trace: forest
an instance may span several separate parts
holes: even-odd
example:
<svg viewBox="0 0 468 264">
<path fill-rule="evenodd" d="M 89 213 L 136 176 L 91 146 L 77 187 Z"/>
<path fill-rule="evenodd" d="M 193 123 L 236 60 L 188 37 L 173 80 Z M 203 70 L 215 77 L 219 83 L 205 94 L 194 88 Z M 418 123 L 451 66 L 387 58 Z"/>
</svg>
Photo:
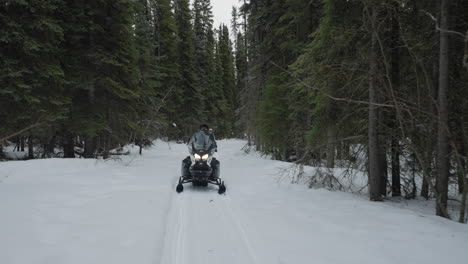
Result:
<svg viewBox="0 0 468 264">
<path fill-rule="evenodd" d="M 368 194 L 371 201 L 383 201 L 388 196 L 434 199 L 437 215 L 450 219 L 449 204 L 460 209 L 458 222 L 465 221 L 468 186 L 468 6 L 465 0 L 240 0 L 239 7 L 232 10 L 232 25 L 214 25 L 211 0 L 76 0 L 4 0 L 0 5 L 0 157 L 7 158 L 2 151 L 10 143 L 18 150 L 28 150 L 27 159 L 55 157 L 74 158 L 108 158 L 112 150 L 132 143 L 144 148 L 156 139 L 185 142 L 201 123 L 210 124 L 218 138 L 239 138 L 247 140 L 246 151 L 254 149 L 279 160 L 292 162 L 297 165 L 330 168 L 355 166 L 358 162 L 368 174 Z"/>
</svg>

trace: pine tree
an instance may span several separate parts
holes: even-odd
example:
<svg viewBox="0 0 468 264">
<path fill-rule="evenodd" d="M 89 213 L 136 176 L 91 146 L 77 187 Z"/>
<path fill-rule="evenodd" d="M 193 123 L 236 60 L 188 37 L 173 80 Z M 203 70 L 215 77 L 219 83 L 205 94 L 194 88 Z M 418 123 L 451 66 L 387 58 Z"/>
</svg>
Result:
<svg viewBox="0 0 468 264">
<path fill-rule="evenodd" d="M 133 3 L 135 20 L 135 30 L 134 34 L 135 38 L 135 45 L 137 50 L 138 80 L 138 84 L 141 90 L 142 95 L 138 101 L 138 113 L 139 115 L 138 128 L 135 134 L 135 141 L 140 147 L 140 154 L 142 146 L 148 145 L 151 140 L 155 139 L 161 126 L 162 120 L 160 112 L 163 103 L 160 98 L 164 97 L 160 82 L 161 78 L 159 71 L 157 57 L 155 53 L 157 44 L 155 41 L 155 29 L 154 31 L 155 18 L 151 11 L 151 7 L 147 0 L 140 0 Z"/>
<path fill-rule="evenodd" d="M 209 74 L 212 69 L 213 50 L 214 46 L 209 42 L 213 34 L 213 15 L 210 0 L 195 0 L 193 5 L 194 7 L 194 26 L 195 48 L 195 73 L 198 81 L 197 85 L 201 94 L 206 95 L 210 86 Z M 209 115 L 208 108 L 203 109 L 203 117 L 208 119 Z M 204 97 L 204 101 L 200 102 L 199 105 L 208 106 L 209 102 Z M 205 120 L 199 120 L 204 122 Z"/>
<path fill-rule="evenodd" d="M 191 22 L 192 18 L 188 0 L 176 0 L 175 12 L 178 36 L 177 50 L 178 56 L 178 62 L 180 78 L 178 85 L 182 91 L 183 101 L 180 110 L 184 114 L 181 121 L 183 134 L 187 137 L 196 129 L 204 117 L 203 114 L 203 107 L 202 103 L 204 98 L 200 91 L 198 84 L 197 76 L 195 74 L 194 40 L 193 27 Z"/>
<path fill-rule="evenodd" d="M 133 11 L 130 1 L 108 1 L 104 2 L 86 1 L 78 2 L 68 3 L 67 10 L 64 19 L 67 23 L 66 59 L 64 63 L 66 73 L 69 78 L 69 91 L 73 99 L 72 110 L 65 125 L 67 130 L 87 137 L 88 147 L 87 154 L 91 154 L 96 147 L 96 136 L 100 136 L 100 145 L 106 155 L 109 148 L 116 143 L 123 142 L 130 132 L 135 129 L 138 116 L 138 99 L 140 95 L 140 91 L 137 85 L 136 55 L 133 36 Z"/>
<path fill-rule="evenodd" d="M 225 91 L 223 85 L 223 72 L 224 72 L 221 60 L 220 45 L 219 41 L 215 41 L 214 67 L 213 86 L 213 92 L 209 94 L 211 94 L 213 99 L 213 103 L 214 109 L 216 109 L 213 113 L 215 116 L 216 130 L 216 134 L 218 138 L 222 138 L 229 137 L 229 124 L 227 118 L 229 110 L 229 104 L 226 98 Z"/>
<path fill-rule="evenodd" d="M 295 61 L 305 45 L 309 35 L 318 23 L 318 12 L 315 8 L 316 3 L 312 1 L 292 0 L 271 2 L 258 0 L 251 1 L 248 6 L 250 14 L 249 19 L 249 29 L 248 36 L 251 42 L 249 54 L 254 54 L 249 59 L 249 74 L 256 77 L 250 78 L 244 93 L 243 109 L 250 109 L 250 121 L 242 121 L 247 124 L 255 122 L 257 127 L 265 127 L 261 120 L 265 120 L 262 116 L 268 115 L 266 108 L 260 108 L 257 114 L 254 111 L 256 103 L 268 101 L 263 95 L 272 94 L 292 85 L 293 80 L 290 74 L 284 75 L 288 71 L 288 67 Z M 307 97 L 296 98 L 296 94 L 288 93 L 284 95 L 288 99 L 291 111 L 278 111 L 278 114 L 283 114 L 281 120 L 288 123 L 288 133 L 294 134 L 294 137 L 281 138 L 289 142 L 276 142 L 280 146 L 290 146 L 290 149 L 280 149 L 280 156 L 286 156 L 288 152 L 299 151 L 298 145 L 303 142 L 304 132 L 310 128 L 305 128 L 309 122 L 304 122 L 308 111 L 299 108 L 294 110 L 298 99 L 303 100 Z M 271 151 L 278 151 L 278 148 L 269 147 L 272 138 L 263 132 L 270 132 L 261 128 L 255 136 L 257 146 L 264 146 Z M 275 126 L 274 122 L 268 125 L 270 128 Z M 298 114 L 306 112 L 306 116 Z M 275 87 L 283 85 L 283 88 Z M 259 117 L 256 121 L 255 115 Z"/>
<path fill-rule="evenodd" d="M 290 121 L 288 118 L 288 109 L 287 98 L 285 97 L 288 87 L 284 83 L 284 79 L 289 77 L 285 74 L 278 74 L 268 80 L 264 93 L 260 102 L 259 109 L 258 128 L 259 134 L 262 138 L 261 146 L 263 151 L 267 153 L 272 153 L 276 159 L 281 160 L 287 159 L 289 141 L 289 137 L 288 133 L 290 125 Z"/>
<path fill-rule="evenodd" d="M 211 127 L 217 130 L 219 125 L 221 120 L 218 120 L 220 110 L 218 106 L 219 102 L 219 98 L 223 98 L 223 94 L 217 94 L 222 90 L 217 80 L 217 71 L 216 48 L 216 42 L 214 34 L 213 29 L 209 29 L 208 34 L 206 49 L 207 59 L 207 75 L 206 77 L 207 81 L 207 85 L 204 90 L 206 98 L 205 102 L 207 114 L 207 120 Z M 216 130 L 217 137 L 221 136 Z"/>
<path fill-rule="evenodd" d="M 234 44 L 237 48 L 237 39 L 239 31 L 239 13 L 237 7 L 233 6 L 232 8 L 231 15 L 231 32 L 233 36 L 234 40 Z"/>
<path fill-rule="evenodd" d="M 63 11 L 63 2 L 58 0 L 46 1 L 8 1 L 0 5 L 0 47 L 0 102 L 2 109 L 0 116 L 2 123 L 0 127 L 0 135 L 15 132 L 41 121 L 54 121 L 62 119 L 66 113 L 67 106 L 70 101 L 63 93 L 63 88 L 65 80 L 60 60 L 64 52 L 61 45 L 64 40 L 64 26 L 62 21 L 58 19 Z"/>
<path fill-rule="evenodd" d="M 236 79 L 236 90 L 238 94 L 238 110 L 239 115 L 237 121 L 238 119 L 238 136 L 242 132 L 246 130 L 246 126 L 240 119 L 240 111 L 239 109 L 241 105 L 240 99 L 240 94 L 246 90 L 247 84 L 247 75 L 248 73 L 246 51 L 244 36 L 240 31 L 237 35 L 236 40 L 235 58 L 236 74 L 235 73 Z"/>
<path fill-rule="evenodd" d="M 224 92 L 225 98 L 228 104 L 226 110 L 227 110 L 225 118 L 226 120 L 225 126 L 226 136 L 230 137 L 234 132 L 234 128 L 235 124 L 236 116 L 235 112 L 239 105 L 238 98 L 238 93 L 236 88 L 234 66 L 234 60 L 233 56 L 232 45 L 229 35 L 229 30 L 226 25 L 222 25 L 219 31 L 218 42 L 218 46 L 219 58 L 221 66 L 221 75 L 222 85 Z"/>
<path fill-rule="evenodd" d="M 158 70 L 161 75 L 161 91 L 163 95 L 160 112 L 164 115 L 165 123 L 167 130 L 167 136 L 172 139 L 181 139 L 182 135 L 181 126 L 184 113 L 181 111 L 184 97 L 182 88 L 177 85 L 181 77 L 179 73 L 179 69 L 177 61 L 177 43 L 178 41 L 176 21 L 171 0 L 152 0 L 151 3 L 153 14 L 155 17 L 154 31 L 156 47 L 155 54 L 157 56 Z"/>
<path fill-rule="evenodd" d="M 339 136 L 344 136 L 348 133 L 352 135 L 358 128 L 353 125 L 353 120 L 348 117 L 346 123 L 338 119 L 346 112 L 353 113 L 355 117 L 366 118 L 355 114 L 363 109 L 351 105 L 338 103 L 327 95 L 335 97 L 348 97 L 347 91 L 342 88 L 353 79 L 348 78 L 356 73 L 347 70 L 360 63 L 355 61 L 355 54 L 359 53 L 357 46 L 353 45 L 360 21 L 354 16 L 343 16 L 343 19 L 336 19 L 346 12 L 353 13 L 359 18 L 361 7 L 353 3 L 337 5 L 335 1 L 324 1 L 323 15 L 320 25 L 316 24 L 316 30 L 312 36 L 313 40 L 307 45 L 302 54 L 292 66 L 293 71 L 302 81 L 310 86 L 304 86 L 303 83 L 297 83 L 295 91 L 300 95 L 304 95 L 301 100 L 305 98 L 309 101 L 310 109 L 307 113 L 309 117 L 308 128 L 301 126 L 299 130 L 306 131 L 308 144 L 317 149 L 322 145 L 326 145 L 327 166 L 334 167 L 335 150 L 339 147 L 335 142 Z M 300 116 L 304 114 L 304 110 L 299 107 L 293 107 L 291 114 L 296 115 L 294 119 L 300 121 Z M 366 87 L 356 83 L 351 86 L 364 92 Z M 319 91 L 311 91 L 310 87 L 315 87 Z M 350 90 L 350 94 L 357 93 Z M 302 104 L 307 105 L 307 101 Z M 336 132 L 341 131 L 341 135 Z"/>
</svg>

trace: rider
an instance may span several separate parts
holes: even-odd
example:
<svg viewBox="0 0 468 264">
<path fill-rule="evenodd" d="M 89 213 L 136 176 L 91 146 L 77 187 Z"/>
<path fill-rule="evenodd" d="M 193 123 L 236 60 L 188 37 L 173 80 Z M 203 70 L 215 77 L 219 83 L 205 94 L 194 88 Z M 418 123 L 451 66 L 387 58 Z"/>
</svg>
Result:
<svg viewBox="0 0 468 264">
<path fill-rule="evenodd" d="M 214 135 L 212 131 L 207 124 L 203 124 L 199 126 L 199 131 L 195 132 L 192 136 L 187 144 L 189 148 L 189 152 L 192 154 L 193 154 L 192 145 L 192 143 L 194 143 L 198 137 L 198 135 L 203 136 L 201 137 L 208 136 L 212 143 L 209 150 L 211 151 L 212 150 L 216 151 L 217 147 L 217 143 L 216 143 Z"/>
<path fill-rule="evenodd" d="M 214 135 L 212 131 L 207 124 L 203 124 L 199 126 L 199 131 L 195 132 L 192 136 L 187 144 L 189 149 L 190 154 L 194 154 L 193 144 L 199 136 L 208 136 L 212 143 L 209 149 L 211 153 L 217 152 L 217 144 Z M 190 156 L 189 156 L 182 161 L 182 176 L 188 178 L 192 177 L 190 175 L 189 169 L 192 163 Z M 210 164 L 213 170 L 213 173 L 211 177 L 214 180 L 219 177 L 220 167 L 220 163 L 217 159 L 213 157 Z"/>
</svg>

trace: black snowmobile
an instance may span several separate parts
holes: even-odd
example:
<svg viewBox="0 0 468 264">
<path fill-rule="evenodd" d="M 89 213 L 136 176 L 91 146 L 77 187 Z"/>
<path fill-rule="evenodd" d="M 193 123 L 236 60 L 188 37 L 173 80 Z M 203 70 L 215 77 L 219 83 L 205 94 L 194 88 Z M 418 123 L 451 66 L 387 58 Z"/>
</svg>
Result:
<svg viewBox="0 0 468 264">
<path fill-rule="evenodd" d="M 226 192 L 226 188 L 223 180 L 219 177 L 220 171 L 220 164 L 218 160 L 213 157 L 213 155 L 216 149 L 216 144 L 206 132 L 199 131 L 192 137 L 188 144 L 190 156 L 183 160 L 182 165 L 182 175 L 179 179 L 176 189 L 178 193 L 182 192 L 184 188 L 183 184 L 188 183 L 192 183 L 193 186 L 207 186 L 210 184 L 219 186 L 218 194 L 222 194 Z"/>
</svg>

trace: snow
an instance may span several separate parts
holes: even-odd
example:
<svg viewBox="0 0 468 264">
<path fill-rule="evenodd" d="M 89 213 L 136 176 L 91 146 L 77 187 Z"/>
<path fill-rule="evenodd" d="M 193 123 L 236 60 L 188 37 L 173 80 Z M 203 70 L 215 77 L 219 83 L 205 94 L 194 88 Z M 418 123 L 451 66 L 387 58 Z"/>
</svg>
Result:
<svg viewBox="0 0 468 264">
<path fill-rule="evenodd" d="M 16 150 L 14 145 L 12 144 L 8 144 L 10 145 L 4 146 L 4 153 L 7 158 L 12 159 L 23 159 L 27 157 L 28 155 L 27 151 L 18 151 Z"/>
<path fill-rule="evenodd" d="M 221 174 L 228 188 L 226 195 L 217 195 L 216 187 L 202 188 L 186 187 L 184 193 L 178 194 L 174 191 L 181 161 L 187 154 L 186 145 L 160 142 L 139 156 L 135 147 L 130 156 L 108 161 L 85 159 L 54 159 L 0 162 L 0 264 L 18 264 L 45 263 L 49 264 L 156 263 L 166 264 L 251 263 L 319 263 L 323 264 L 344 263 L 442 263 L 459 262 L 466 257 L 466 245 L 468 241 L 468 226 L 427 214 L 422 210 L 411 210 L 400 204 L 370 202 L 362 195 L 308 188 L 302 185 L 279 181 L 278 170 L 290 168 L 290 164 L 267 159 L 256 153 L 245 154 L 241 149 L 246 142 L 238 140 L 218 141 L 219 148 L 218 157 L 221 162 Z"/>
</svg>

